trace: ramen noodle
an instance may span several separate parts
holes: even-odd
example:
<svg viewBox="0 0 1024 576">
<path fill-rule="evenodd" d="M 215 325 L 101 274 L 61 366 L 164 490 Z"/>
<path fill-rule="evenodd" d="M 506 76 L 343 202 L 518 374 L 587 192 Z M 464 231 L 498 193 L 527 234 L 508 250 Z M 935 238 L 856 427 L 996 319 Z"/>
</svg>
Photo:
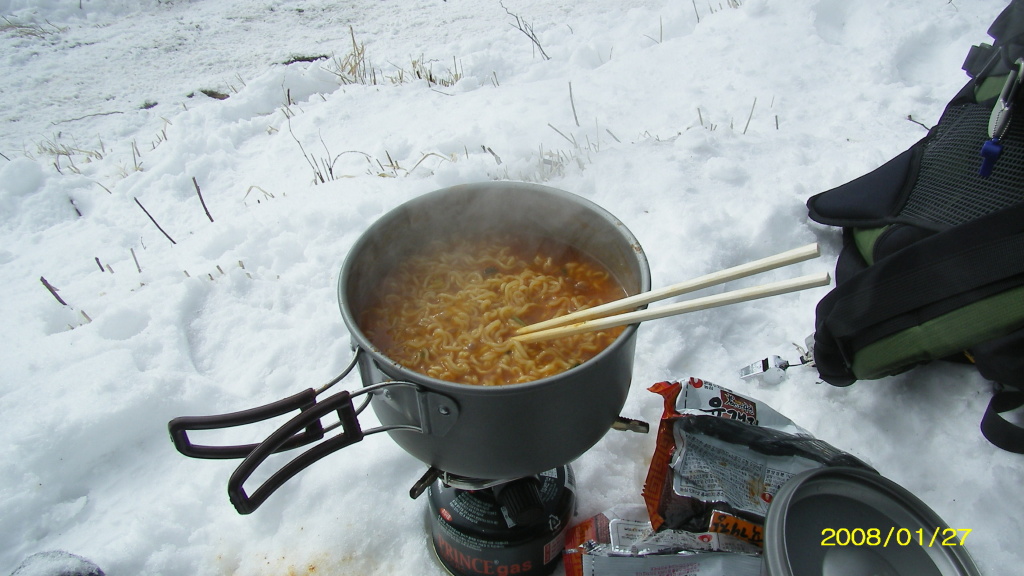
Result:
<svg viewBox="0 0 1024 576">
<path fill-rule="evenodd" d="M 575 248 L 553 240 L 514 235 L 496 235 L 475 239 L 450 239 L 431 242 L 391 268 L 382 278 L 375 299 L 362 315 L 359 324 L 369 339 L 383 354 L 407 368 L 437 379 L 467 384 L 496 385 L 520 383 L 555 375 L 583 363 L 607 347 L 625 329 L 621 327 L 536 343 L 526 344 L 510 339 L 520 327 L 624 297 L 626 293 L 607 268 Z"/>
</svg>

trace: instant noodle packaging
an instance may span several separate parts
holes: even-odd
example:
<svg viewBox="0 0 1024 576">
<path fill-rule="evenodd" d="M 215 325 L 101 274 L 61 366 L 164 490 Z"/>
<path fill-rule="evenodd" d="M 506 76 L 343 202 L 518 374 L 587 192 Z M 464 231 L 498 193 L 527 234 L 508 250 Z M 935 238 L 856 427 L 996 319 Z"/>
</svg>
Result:
<svg viewBox="0 0 1024 576">
<path fill-rule="evenodd" d="M 762 543 L 764 518 L 775 494 L 788 479 L 801 472 L 824 466 L 844 466 L 873 470 L 864 462 L 816 438 L 770 407 L 704 380 L 691 378 L 686 382 L 659 382 L 649 389 L 663 397 L 665 405 L 658 433 L 656 449 L 643 492 L 654 531 L 679 530 L 710 536 L 725 535 L 733 538 L 710 538 L 707 549 L 744 552 L 744 547 L 733 541 L 744 542 L 760 547 Z"/>
<path fill-rule="evenodd" d="M 765 518 L 776 492 L 794 475 L 821 467 L 848 467 L 875 472 L 862 461 L 818 439 L 769 406 L 704 380 L 692 378 L 685 382 L 667 381 L 654 384 L 649 390 L 663 397 L 664 407 L 655 450 L 642 494 L 644 506 L 613 508 L 572 528 L 567 537 L 565 563 L 567 576 L 635 576 L 654 573 L 712 576 L 760 575 Z"/>
</svg>

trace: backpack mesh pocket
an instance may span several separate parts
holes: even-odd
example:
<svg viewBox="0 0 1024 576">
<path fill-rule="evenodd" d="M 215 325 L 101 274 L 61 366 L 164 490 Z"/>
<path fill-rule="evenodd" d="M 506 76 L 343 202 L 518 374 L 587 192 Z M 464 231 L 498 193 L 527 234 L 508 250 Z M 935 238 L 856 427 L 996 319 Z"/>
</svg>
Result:
<svg viewBox="0 0 1024 576">
<path fill-rule="evenodd" d="M 948 107 L 940 120 L 936 134 L 925 145 L 918 177 L 898 218 L 905 221 L 924 221 L 938 224 L 942 228 L 955 226 L 1010 206 L 1024 200 L 1024 190 L 1020 186 L 1024 179 L 1024 118 L 1014 118 L 1002 140 L 1003 150 L 990 177 L 984 178 L 978 175 L 981 159 L 980 153 L 982 145 L 988 138 L 988 124 L 992 107 L 980 104 L 966 104 Z"/>
</svg>

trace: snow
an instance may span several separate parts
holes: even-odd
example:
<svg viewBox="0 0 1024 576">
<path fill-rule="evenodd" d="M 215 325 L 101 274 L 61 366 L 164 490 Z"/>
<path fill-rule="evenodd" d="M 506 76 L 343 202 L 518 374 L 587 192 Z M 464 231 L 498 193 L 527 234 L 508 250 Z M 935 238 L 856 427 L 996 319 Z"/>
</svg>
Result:
<svg viewBox="0 0 1024 576">
<path fill-rule="evenodd" d="M 183 458 L 168 441 L 167 422 L 176 416 L 218 414 L 264 404 L 331 380 L 350 359 L 349 338 L 338 311 L 335 281 L 348 249 L 373 220 L 410 198 L 455 184 L 503 179 L 537 182 L 585 196 L 617 216 L 637 235 L 651 262 L 654 286 L 663 286 L 817 241 L 823 257 L 728 287 L 830 270 L 840 247 L 840 233 L 807 220 L 805 199 L 871 170 L 915 142 L 936 121 L 945 103 L 967 81 L 959 65 L 1006 2 L 947 0 L 744 0 L 740 2 L 505 0 L 424 0 L 405 2 L 298 0 L 0 0 L 0 98 L 0 280 L 3 284 L 0 404 L 0 573 L 12 573 L 31 554 L 63 549 L 115 574 L 444 574 L 429 549 L 424 502 L 406 495 L 426 467 L 384 436 L 371 436 L 299 474 L 251 516 L 238 516 L 223 492 L 235 462 Z M 659 380 L 701 377 L 766 402 L 818 437 L 861 458 L 923 500 L 954 528 L 971 529 L 966 545 L 984 573 L 997 574 L 1020 560 L 1022 458 L 988 445 L 977 429 L 992 386 L 966 366 L 930 365 L 896 377 L 838 388 L 818 382 L 813 368 L 792 368 L 776 386 L 739 379 L 738 369 L 773 353 L 795 361 L 826 287 L 644 324 L 639 332 L 633 383 L 623 415 L 656 423 L 662 402 L 645 388 Z M 639 497 L 654 443 L 654 436 L 613 431 L 573 464 L 579 480 L 579 520 Z M 379 83 L 345 83 L 340 66 L 353 51 L 353 35 Z M 415 61 L 441 79 L 459 79 L 447 86 L 412 78 Z M 270 427 L 215 438 L 247 443 L 267 436 Z M 509 13 L 532 25 L 545 59 Z"/>
</svg>

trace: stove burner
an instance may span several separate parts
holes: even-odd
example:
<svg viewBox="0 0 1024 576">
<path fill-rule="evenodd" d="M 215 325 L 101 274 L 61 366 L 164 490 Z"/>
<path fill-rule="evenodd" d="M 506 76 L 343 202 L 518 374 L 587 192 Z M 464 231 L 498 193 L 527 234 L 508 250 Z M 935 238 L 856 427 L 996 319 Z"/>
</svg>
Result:
<svg viewBox="0 0 1024 576">
<path fill-rule="evenodd" d="M 512 481 L 512 479 L 483 479 L 466 477 L 453 474 L 431 467 L 410 489 L 410 497 L 416 499 L 426 491 L 434 482 L 439 481 L 444 485 L 463 490 L 481 490 L 501 485 Z"/>
</svg>

